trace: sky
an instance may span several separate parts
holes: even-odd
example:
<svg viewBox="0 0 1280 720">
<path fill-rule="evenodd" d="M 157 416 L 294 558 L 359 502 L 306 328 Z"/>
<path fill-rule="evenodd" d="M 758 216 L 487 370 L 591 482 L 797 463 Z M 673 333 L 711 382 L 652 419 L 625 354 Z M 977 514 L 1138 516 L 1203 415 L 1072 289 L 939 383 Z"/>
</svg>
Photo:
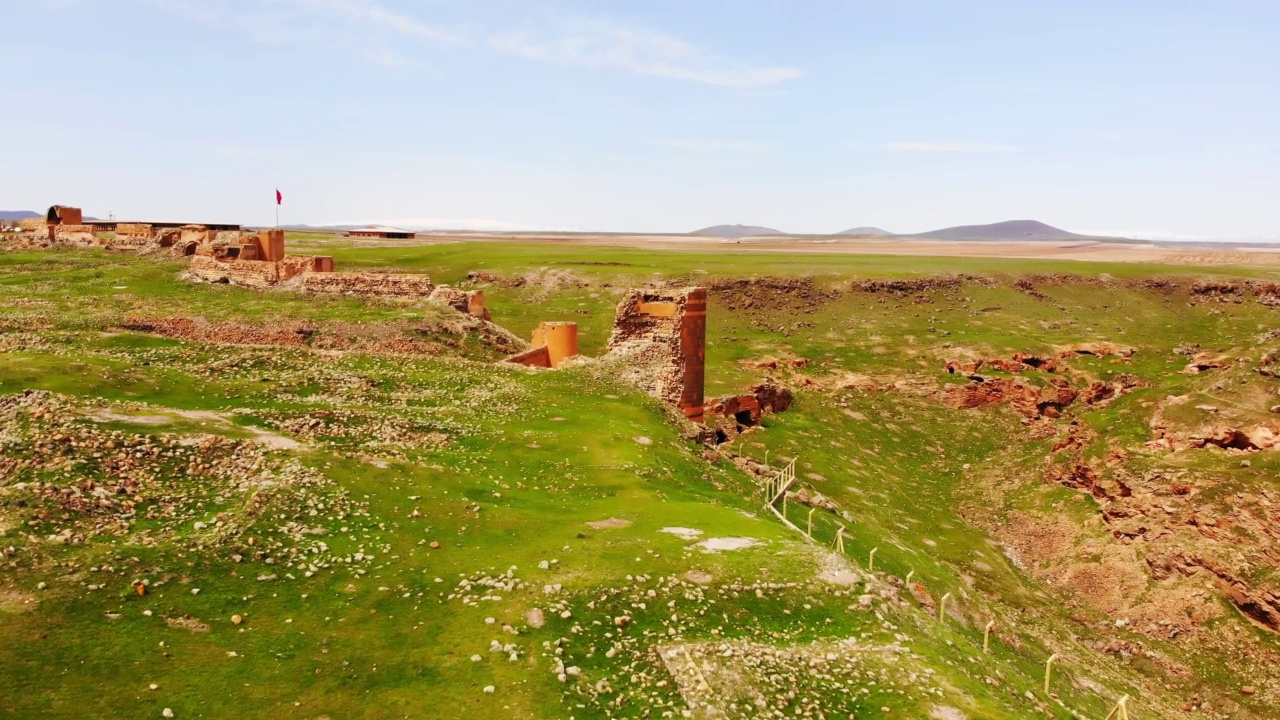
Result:
<svg viewBox="0 0 1280 720">
<path fill-rule="evenodd" d="M 1273 0 L 1036 0 L 844 0 L 596 0 L 2 0 L 0 9 L 0 85 L 8 104 L 0 119 L 0 210 L 41 210 L 55 203 L 83 207 L 88 215 L 129 219 L 273 224 L 279 187 L 281 224 L 380 224 L 488 229 L 683 232 L 722 222 L 762 225 L 797 233 L 828 233 L 868 224 L 903 234 L 954 225 L 1032 218 L 1076 232 L 1174 239 L 1280 239 L 1280 3 Z"/>
</svg>

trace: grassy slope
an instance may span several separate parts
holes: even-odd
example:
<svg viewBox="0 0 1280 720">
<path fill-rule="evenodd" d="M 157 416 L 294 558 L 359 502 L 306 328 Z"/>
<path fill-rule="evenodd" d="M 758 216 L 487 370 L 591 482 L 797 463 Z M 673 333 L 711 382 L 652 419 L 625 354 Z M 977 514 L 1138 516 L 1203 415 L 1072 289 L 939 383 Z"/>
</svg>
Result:
<svg viewBox="0 0 1280 720">
<path fill-rule="evenodd" d="M 708 465 L 679 437 L 656 404 L 585 369 L 538 375 L 445 358 L 317 357 L 307 351 L 210 348 L 113 332 L 120 314 L 388 322 L 420 318 L 429 309 L 182 285 L 172 278 L 180 266 L 134 258 L 30 253 L 0 255 L 0 287 L 10 301 L 0 316 L 10 341 L 0 359 L 0 393 L 40 388 L 80 398 L 189 410 L 247 410 L 234 421 L 279 429 L 320 409 L 347 412 L 353 427 L 332 436 L 312 437 L 299 458 L 368 506 L 357 524 L 319 514 L 335 554 L 375 553 L 363 576 L 344 566 L 290 581 L 258 582 L 261 565 L 232 562 L 234 543 L 198 553 L 178 543 L 138 548 L 124 538 L 71 546 L 29 543 L 16 568 L 0 570 L 0 587 L 41 601 L 0 628 L 7 673 L 0 688 L 0 709 L 24 716 L 151 714 L 170 706 L 182 717 L 244 716 L 447 717 L 603 716 L 603 709 L 553 676 L 543 643 L 567 637 L 566 662 L 625 687 L 634 667 L 655 664 L 642 653 L 609 662 L 589 647 L 602 642 L 612 614 L 637 612 L 637 628 L 663 624 L 624 601 L 642 587 L 668 592 L 649 579 L 705 570 L 720 588 L 733 578 L 801 581 L 805 586 L 766 594 L 718 597 L 725 619 L 685 618 L 679 638 L 764 637 L 781 644 L 851 636 L 889 643 L 901 630 L 923 666 L 939 674 L 949 701 L 975 717 L 1023 717 L 1038 707 L 1055 716 L 1070 716 L 1058 703 L 1030 699 L 1049 651 L 1066 656 L 1056 688 L 1066 706 L 1091 717 L 1106 714 L 1106 700 L 1148 681 L 1138 670 L 1081 649 L 1066 610 L 957 514 L 968 470 L 1000 456 L 1019 426 L 1007 413 L 948 411 L 932 400 L 858 391 L 801 392 L 797 408 L 736 443 L 745 455 L 799 455 L 802 476 L 853 514 L 847 553 L 860 560 L 877 547 L 877 569 L 900 576 L 912 570 L 935 598 L 950 591 L 959 618 L 943 628 L 917 610 L 886 608 L 882 617 L 844 609 L 853 600 L 811 584 L 817 560 L 749 499 L 750 480 L 724 463 Z M 840 370 L 887 375 L 938 372 L 945 343 L 989 352 L 1050 351 L 1055 344 L 1105 338 L 1172 347 L 1192 337 L 1238 345 L 1268 321 L 1271 311 L 1252 306 L 1224 315 L 1195 311 L 1145 292 L 1084 293 L 1060 288 L 1048 303 L 1003 286 L 973 287 L 931 303 L 853 293 L 804 317 L 813 327 L 789 327 L 797 318 L 729 314 L 713 301 L 709 321 L 709 393 L 729 392 L 757 376 L 737 361 L 785 351 L 809 358 L 812 378 Z M 602 348 L 620 290 L 657 277 L 812 276 L 832 286 L 858 277 L 947 272 L 1105 272 L 1119 278 L 1190 272 L 1184 268 L 921 258 L 722 255 L 520 245 L 452 244 L 417 248 L 333 249 L 340 266 L 428 271 L 440 281 L 461 282 L 469 270 L 547 277 L 541 268 L 568 269 L 589 282 L 486 289 L 497 321 L 524 336 L 539 320 L 578 320 L 588 354 Z M 528 584 L 474 607 L 447 598 L 461 577 L 496 576 L 511 567 Z M 692 552 L 663 526 L 697 527 L 710 536 L 748 536 L 765 542 L 764 548 L 714 555 Z M 847 709 L 922 716 L 933 701 L 913 687 L 905 696 L 877 686 Z M 525 609 L 557 602 L 542 586 L 562 582 L 574 617 L 511 637 L 496 625 L 521 625 Z M 994 616 L 1004 637 L 991 658 L 981 658 L 979 627 Z M 212 625 L 207 635 L 166 628 L 161 617 L 187 614 Z M 127 583 L 139 575 L 180 578 L 141 599 Z M 397 443 L 405 428 L 448 436 L 444 444 Z M 106 563 L 124 566 L 96 592 L 83 589 L 103 575 L 84 571 Z M 486 652 L 491 638 L 519 645 L 519 662 Z M 675 702 L 673 689 L 630 687 L 633 696 Z M 627 528 L 593 530 L 583 523 L 613 516 L 634 522 Z M 836 519 L 819 514 L 814 535 L 829 544 Z M 610 588 L 627 590 L 591 609 L 590 595 Z M 163 429 L 236 434 L 223 426 L 174 426 Z M 1022 499 L 1038 505 L 1071 493 L 1059 490 Z M 1139 699 L 1160 714 L 1173 697 Z M 208 377 L 201 368 L 228 360 L 228 372 Z M 0 514 L 24 517 L 11 500 L 0 499 Z M 375 427 L 388 416 L 400 419 L 389 436 Z M 157 431 L 120 422 L 112 427 L 132 434 Z M 249 617 L 240 629 L 228 624 L 232 612 Z M 9 528 L 4 542 L 21 543 L 20 528 Z M 1158 377 L 1166 368 L 1143 365 L 1136 371 Z M 884 587 L 877 579 L 853 594 Z M 636 702 L 614 712 L 639 713 Z"/>
</svg>

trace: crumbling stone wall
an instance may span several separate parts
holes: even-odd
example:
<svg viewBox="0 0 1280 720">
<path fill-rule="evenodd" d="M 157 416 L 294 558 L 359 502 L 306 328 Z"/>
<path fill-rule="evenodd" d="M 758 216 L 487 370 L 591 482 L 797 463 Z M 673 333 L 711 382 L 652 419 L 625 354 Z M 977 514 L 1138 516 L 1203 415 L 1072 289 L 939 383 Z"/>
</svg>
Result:
<svg viewBox="0 0 1280 720">
<path fill-rule="evenodd" d="M 117 224 L 116 231 L 116 236 L 119 238 L 123 237 L 150 240 L 153 234 L 153 227 L 149 224 L 127 223 Z"/>
<path fill-rule="evenodd" d="M 210 231 L 206 226 L 200 225 L 187 225 L 180 228 L 175 242 L 185 244 L 191 242 L 206 243 L 210 242 L 217 234 Z"/>
<path fill-rule="evenodd" d="M 19 225 L 20 231 L 24 233 L 41 234 L 47 233 L 49 224 L 45 218 L 27 218 L 19 220 Z"/>
<path fill-rule="evenodd" d="M 678 407 L 690 421 L 701 423 L 704 418 L 705 341 L 707 293 L 705 288 L 691 287 L 681 289 L 635 290 L 628 293 L 618 305 L 614 326 L 609 341 L 607 358 L 620 361 L 622 375 L 652 395 Z"/>
<path fill-rule="evenodd" d="M 279 281 L 284 282 L 303 274 L 313 271 L 315 264 L 315 256 L 288 255 L 283 257 L 277 262 L 267 261 L 268 263 L 277 265 L 278 269 Z"/>
<path fill-rule="evenodd" d="M 249 287 L 260 288 L 271 287 L 279 282 L 280 273 L 276 263 L 223 261 L 207 256 L 197 255 L 192 257 L 188 269 L 188 274 L 193 278 L 212 283 L 227 283 Z"/>
<path fill-rule="evenodd" d="M 55 227 L 54 235 L 56 242 L 84 246 L 91 246 L 99 244 L 95 230 L 92 226 L 80 224 L 60 224 Z"/>
<path fill-rule="evenodd" d="M 491 319 L 491 313 L 485 305 L 484 291 L 467 291 L 440 285 L 431 294 L 429 299 L 452 307 L 460 312 L 485 320 Z"/>
<path fill-rule="evenodd" d="M 330 270 L 304 274 L 301 279 L 303 290 L 316 293 L 367 296 L 419 298 L 428 298 L 436 288 L 428 275 L 422 274 L 363 273 L 355 272 L 332 272 L 332 258 L 319 258 L 315 259 L 326 261 Z"/>
</svg>

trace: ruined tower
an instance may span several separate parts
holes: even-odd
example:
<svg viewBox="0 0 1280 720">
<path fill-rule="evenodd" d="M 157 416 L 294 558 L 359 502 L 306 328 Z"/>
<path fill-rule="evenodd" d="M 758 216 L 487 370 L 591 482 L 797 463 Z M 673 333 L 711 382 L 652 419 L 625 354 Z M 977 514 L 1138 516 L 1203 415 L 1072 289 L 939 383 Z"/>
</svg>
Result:
<svg viewBox="0 0 1280 720">
<path fill-rule="evenodd" d="M 608 345 L 610 357 L 627 360 L 622 375 L 653 395 L 678 407 L 689 421 L 703 422 L 707 293 L 705 288 L 691 287 L 676 289 L 650 289 L 630 291 L 619 304 L 613 330 Z"/>
</svg>

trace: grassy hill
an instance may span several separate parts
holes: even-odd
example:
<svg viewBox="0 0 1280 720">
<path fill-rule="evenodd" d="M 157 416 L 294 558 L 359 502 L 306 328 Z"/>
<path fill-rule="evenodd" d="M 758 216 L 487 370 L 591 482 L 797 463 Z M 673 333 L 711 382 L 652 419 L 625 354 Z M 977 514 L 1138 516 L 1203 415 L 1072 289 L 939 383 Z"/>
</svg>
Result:
<svg viewBox="0 0 1280 720">
<path fill-rule="evenodd" d="M 736 393 L 767 375 L 796 391 L 796 405 L 714 451 L 692 442 L 673 413 L 592 363 L 550 373 L 503 366 L 491 336 L 447 310 L 419 303 L 326 298 L 179 282 L 180 262 L 87 252 L 0 252 L 0 616 L 0 713 L 17 717 L 265 717 L 706 717 L 708 703 L 730 717 L 1102 718 L 1127 694 L 1132 718 L 1273 717 L 1280 708 L 1276 637 L 1238 595 L 1271 588 L 1274 546 L 1265 525 L 1230 519 L 1266 515 L 1280 465 L 1269 450 L 1147 447 L 1158 431 L 1177 438 L 1220 424 L 1250 428 L 1267 423 L 1276 312 L 1259 270 L 1223 267 L 1209 283 L 1197 268 L 1011 260 L 679 252 L 608 248 L 496 243 L 367 248 L 315 237 L 343 269 L 399 268 L 467 287 L 471 270 L 522 282 L 481 282 L 497 323 L 525 337 L 540 320 L 578 321 L 584 354 L 601 353 L 622 291 L 654 281 L 709 286 L 707 395 Z M 805 493 L 827 499 L 812 512 L 793 497 L 784 512 L 812 541 L 765 511 L 755 463 L 778 467 L 793 458 Z M 1056 398 L 1060 381 L 1083 395 L 1062 405 L 999 398 L 1018 382 Z M 1023 352 L 1061 365 L 1004 364 L 945 370 Z M 1090 405 L 1083 397 L 1095 382 L 1122 390 Z M 1057 655 L 1048 695 L 1042 687 L 1049 656 Z M 1137 352 L 1107 355 L 1100 341 Z"/>
</svg>

